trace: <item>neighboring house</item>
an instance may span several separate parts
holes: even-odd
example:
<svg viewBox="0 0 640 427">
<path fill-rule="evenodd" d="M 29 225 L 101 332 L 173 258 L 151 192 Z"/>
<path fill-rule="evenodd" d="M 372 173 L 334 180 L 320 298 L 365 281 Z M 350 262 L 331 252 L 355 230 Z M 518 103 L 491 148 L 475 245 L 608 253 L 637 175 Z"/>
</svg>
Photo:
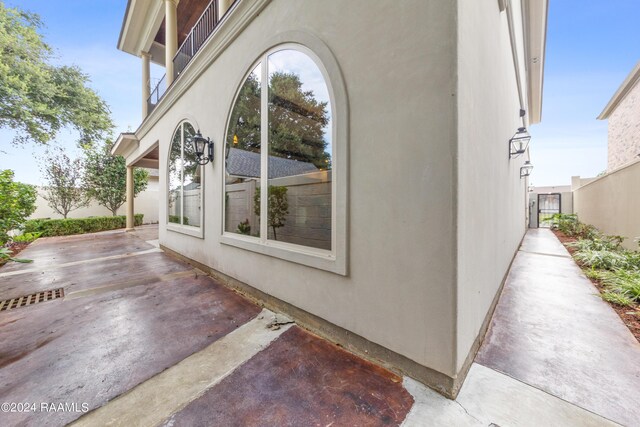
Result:
<svg viewBox="0 0 640 427">
<path fill-rule="evenodd" d="M 143 220 L 144 223 L 158 223 L 158 197 L 159 193 L 158 174 L 158 169 L 149 169 L 149 179 L 147 188 L 136 196 L 135 200 L 136 206 L 136 213 L 144 215 Z M 58 219 L 63 217 L 51 208 L 46 200 L 43 196 L 47 191 L 43 188 L 38 186 L 38 196 L 36 202 L 36 209 L 30 218 L 47 218 Z M 97 204 L 95 201 L 91 201 L 89 205 L 72 211 L 68 214 L 68 218 L 84 218 L 94 216 L 111 216 L 112 212 L 105 207 Z M 118 209 L 118 215 L 125 215 L 126 210 L 126 206 L 124 205 Z"/>
<path fill-rule="evenodd" d="M 547 6 L 547 0 L 348 0 L 252 0 L 220 1 L 129 0 L 118 45 L 119 49 L 142 58 L 143 121 L 135 133 L 121 134 L 112 152 L 126 156 L 128 168 L 154 164 L 160 169 L 159 239 L 163 248 L 195 263 L 230 285 L 278 310 L 285 311 L 302 324 L 352 350 L 414 377 L 451 398 L 457 393 L 484 334 L 510 264 L 527 227 L 528 179 L 520 176 L 528 152 L 514 157 L 507 152 L 516 129 L 540 122 Z M 191 142 L 198 131 L 215 142 L 213 161 L 200 167 Z M 166 67 L 167 74 L 157 88 L 148 87 L 150 61 Z M 171 214 L 176 206 L 200 212 L 194 219 Z M 186 196 L 186 188 L 198 192 L 198 199 Z M 239 224 L 249 219 L 250 231 Z"/>
<path fill-rule="evenodd" d="M 588 180 L 577 177 L 572 178 L 574 209 L 581 221 L 595 226 L 606 234 L 626 236 L 623 245 L 630 249 L 638 249 L 636 238 L 640 237 L 640 217 L 637 213 L 640 209 L 640 140 L 640 79 L 640 63 L 639 61 L 597 118 L 601 120 L 608 120 L 608 161 L 606 174 Z"/>
<path fill-rule="evenodd" d="M 640 61 L 634 68 L 621 85 L 598 117 L 599 120 L 608 120 L 608 153 L 607 172 L 609 173 L 629 163 L 640 159 L 640 83 Z"/>
</svg>

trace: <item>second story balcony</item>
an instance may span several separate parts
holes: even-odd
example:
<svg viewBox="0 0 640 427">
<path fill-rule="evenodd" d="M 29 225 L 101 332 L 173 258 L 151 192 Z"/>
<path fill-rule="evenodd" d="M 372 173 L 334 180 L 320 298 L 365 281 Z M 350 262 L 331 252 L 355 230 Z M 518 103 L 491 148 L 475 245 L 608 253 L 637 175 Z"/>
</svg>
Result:
<svg viewBox="0 0 640 427">
<path fill-rule="evenodd" d="M 238 0 L 129 0 L 118 46 L 122 50 L 140 57 L 142 61 L 142 114 L 143 118 L 152 112 L 173 82 L 183 71 L 213 33 L 226 14 Z M 163 66 L 167 73 L 153 85 L 151 84 L 150 67 L 151 63 Z"/>
</svg>

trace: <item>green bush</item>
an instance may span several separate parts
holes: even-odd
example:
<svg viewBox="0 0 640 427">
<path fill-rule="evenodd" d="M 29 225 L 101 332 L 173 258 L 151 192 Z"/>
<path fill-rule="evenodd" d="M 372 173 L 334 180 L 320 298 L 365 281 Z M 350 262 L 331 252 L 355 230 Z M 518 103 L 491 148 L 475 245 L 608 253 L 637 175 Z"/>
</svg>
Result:
<svg viewBox="0 0 640 427">
<path fill-rule="evenodd" d="M 184 225 L 189 225 L 188 217 L 182 217 L 178 215 L 169 215 L 169 222 L 172 223 L 181 224 L 181 220 L 181 218 L 183 222 L 182 223 Z"/>
<path fill-rule="evenodd" d="M 559 231 L 568 236 L 589 239 L 598 237 L 600 233 L 598 231 L 594 226 L 582 223 L 578 220 L 578 216 L 575 214 L 554 214 L 551 218 L 551 228 Z"/>
<path fill-rule="evenodd" d="M 42 232 L 30 232 L 26 233 L 21 234 L 23 235 L 15 236 L 11 239 L 17 243 L 30 243 L 34 241 L 39 238 L 42 234 Z"/>
<path fill-rule="evenodd" d="M 600 235 L 590 238 L 592 239 L 582 238 L 575 242 L 569 243 L 566 245 L 580 251 L 584 250 L 603 251 L 617 251 L 622 249 L 621 245 L 625 238 L 621 236 Z"/>
<path fill-rule="evenodd" d="M 640 271 L 634 270 L 616 269 L 612 271 L 601 272 L 599 279 L 605 290 L 603 293 L 603 298 L 614 303 L 625 306 L 629 306 L 633 303 L 640 303 Z"/>
<path fill-rule="evenodd" d="M 14 172 L 11 170 L 0 170 L 0 246 L 6 243 L 9 239 L 8 232 L 14 229 L 21 229 L 26 219 L 35 211 L 37 194 L 35 188 L 30 185 L 14 182 Z"/>
<path fill-rule="evenodd" d="M 40 220 L 42 219 L 29 220 L 25 225 L 25 233 L 40 233 L 45 237 L 90 233 L 123 228 L 126 226 L 126 216 L 107 216 L 105 217 L 71 218 L 65 219 L 52 219 Z M 143 218 L 143 214 L 136 214 L 134 223 L 136 227 L 142 224 Z"/>
</svg>

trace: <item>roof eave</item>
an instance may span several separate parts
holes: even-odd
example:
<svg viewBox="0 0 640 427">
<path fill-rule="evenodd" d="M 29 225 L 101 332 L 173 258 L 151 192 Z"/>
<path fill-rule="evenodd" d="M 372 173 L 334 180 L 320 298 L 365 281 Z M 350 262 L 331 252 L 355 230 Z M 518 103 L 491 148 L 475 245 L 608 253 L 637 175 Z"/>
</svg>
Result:
<svg viewBox="0 0 640 427">
<path fill-rule="evenodd" d="M 164 17 L 164 13 L 163 2 L 159 1 L 143 0 L 128 0 L 117 46 L 118 49 L 136 56 L 140 56 L 142 52 L 148 52 L 153 42 Z"/>
<path fill-rule="evenodd" d="M 604 120 L 609 118 L 609 117 L 620 103 L 633 88 L 640 79 L 640 60 L 620 86 L 597 118 L 599 120 Z"/>
<path fill-rule="evenodd" d="M 525 48 L 528 88 L 528 115 L 530 124 L 536 124 L 540 122 L 542 118 L 542 109 L 545 59 L 546 53 L 547 24 L 548 20 L 548 0 L 527 0 L 523 9 L 523 15 L 525 26 Z"/>
<path fill-rule="evenodd" d="M 121 133 L 118 137 L 115 143 L 111 149 L 111 154 L 115 156 L 120 155 L 126 158 L 139 146 L 139 141 L 135 134 L 127 132 L 128 133 Z"/>
</svg>

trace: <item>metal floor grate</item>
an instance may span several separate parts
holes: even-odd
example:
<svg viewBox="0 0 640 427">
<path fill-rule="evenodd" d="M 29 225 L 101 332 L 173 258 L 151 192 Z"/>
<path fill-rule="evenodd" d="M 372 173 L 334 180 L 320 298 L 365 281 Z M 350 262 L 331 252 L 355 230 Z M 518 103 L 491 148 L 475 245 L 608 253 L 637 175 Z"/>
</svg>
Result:
<svg viewBox="0 0 640 427">
<path fill-rule="evenodd" d="M 63 288 L 59 288 L 57 289 L 44 291 L 28 295 L 0 301 L 0 311 L 4 311 L 26 306 L 59 298 L 64 296 Z"/>
</svg>

